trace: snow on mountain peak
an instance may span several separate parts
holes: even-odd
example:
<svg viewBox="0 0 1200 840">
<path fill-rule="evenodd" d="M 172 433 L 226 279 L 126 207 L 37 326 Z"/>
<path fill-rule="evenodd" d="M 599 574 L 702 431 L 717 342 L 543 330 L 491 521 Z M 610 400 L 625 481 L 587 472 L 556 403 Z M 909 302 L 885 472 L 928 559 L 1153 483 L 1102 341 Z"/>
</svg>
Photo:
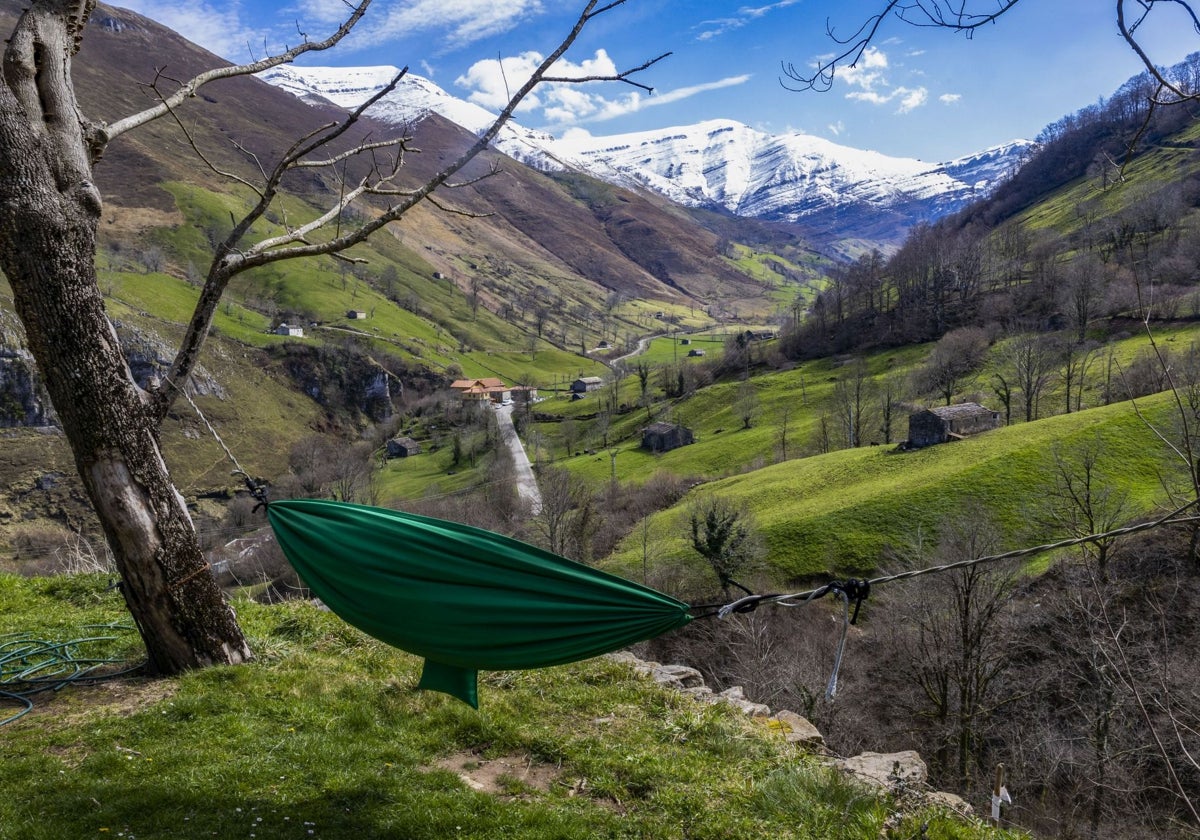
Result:
<svg viewBox="0 0 1200 840">
<path fill-rule="evenodd" d="M 950 213 L 993 190 L 1018 164 L 1034 144 L 1018 140 L 946 163 L 931 163 L 843 146 L 815 136 L 800 134 L 770 135 L 729 119 L 713 119 L 691 125 L 609 136 L 573 132 L 560 139 L 508 122 L 496 142 L 497 149 L 544 172 L 575 168 L 616 184 L 648 188 L 688 206 L 722 207 L 733 214 L 793 222 L 834 212 L 841 221 L 858 213 L 873 226 L 881 213 L 892 215 L 890 241 L 897 243 L 909 226 Z M 263 79 L 311 102 L 317 97 L 344 108 L 354 108 L 386 85 L 399 71 L 393 67 L 326 68 L 285 66 L 263 73 Z M 407 126 L 434 112 L 477 135 L 496 119 L 492 112 L 452 96 L 428 79 L 410 73 L 368 113 L 385 122 Z"/>
</svg>

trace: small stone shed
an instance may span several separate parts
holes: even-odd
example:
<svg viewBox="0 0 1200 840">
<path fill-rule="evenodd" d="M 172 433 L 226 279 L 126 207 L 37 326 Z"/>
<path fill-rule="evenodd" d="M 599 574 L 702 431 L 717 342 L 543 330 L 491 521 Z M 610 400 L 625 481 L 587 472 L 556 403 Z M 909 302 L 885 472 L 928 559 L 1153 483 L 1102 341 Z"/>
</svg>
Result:
<svg viewBox="0 0 1200 840">
<path fill-rule="evenodd" d="M 415 440 L 410 437 L 397 437 L 387 441 L 386 448 L 388 458 L 401 458 L 410 456 L 420 454 L 421 450 L 420 446 Z"/>
<path fill-rule="evenodd" d="M 575 393 L 584 393 L 600 389 L 603 385 L 603 378 L 596 376 L 586 376 L 574 380 L 571 384 L 571 391 Z"/>
<path fill-rule="evenodd" d="M 923 410 L 912 413 L 909 418 L 908 448 L 919 448 L 942 443 L 997 428 L 1002 424 L 1000 414 L 976 403 L 966 402 L 960 404 Z"/>
<path fill-rule="evenodd" d="M 694 434 L 691 430 L 679 424 L 674 424 L 660 421 L 645 427 L 642 431 L 642 442 L 641 446 L 654 452 L 666 452 L 694 442 Z"/>
</svg>

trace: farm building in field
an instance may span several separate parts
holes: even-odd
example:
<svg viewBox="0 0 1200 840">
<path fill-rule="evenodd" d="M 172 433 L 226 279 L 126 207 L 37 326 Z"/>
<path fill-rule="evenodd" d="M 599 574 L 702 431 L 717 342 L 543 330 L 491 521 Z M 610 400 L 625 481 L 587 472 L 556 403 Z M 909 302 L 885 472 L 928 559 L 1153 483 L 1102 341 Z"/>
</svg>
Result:
<svg viewBox="0 0 1200 840">
<path fill-rule="evenodd" d="M 997 428 L 1001 425 L 1000 414 L 976 403 L 968 402 L 955 405 L 922 410 L 910 414 L 907 448 L 919 448 L 942 443 Z"/>
<path fill-rule="evenodd" d="M 420 445 L 410 437 L 397 437 L 387 441 L 386 448 L 388 458 L 402 458 L 420 454 L 421 450 Z"/>
<path fill-rule="evenodd" d="M 571 391 L 574 393 L 584 393 L 600 389 L 603 385 L 603 379 L 598 376 L 579 377 L 571 383 Z"/>
<path fill-rule="evenodd" d="M 290 325 L 286 323 L 282 323 L 273 331 L 277 335 L 295 337 L 304 337 L 304 329 L 300 326 L 294 325 Z"/>
<path fill-rule="evenodd" d="M 691 430 L 679 424 L 674 424 L 660 421 L 645 427 L 642 431 L 642 442 L 641 446 L 654 452 L 666 452 L 694 442 L 694 435 Z"/>
</svg>

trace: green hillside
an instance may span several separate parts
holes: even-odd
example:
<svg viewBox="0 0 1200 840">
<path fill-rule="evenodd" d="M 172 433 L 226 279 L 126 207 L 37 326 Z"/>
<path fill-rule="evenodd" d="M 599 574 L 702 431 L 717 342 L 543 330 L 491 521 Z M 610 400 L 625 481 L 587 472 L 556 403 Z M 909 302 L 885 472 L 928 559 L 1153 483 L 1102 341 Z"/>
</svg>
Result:
<svg viewBox="0 0 1200 840">
<path fill-rule="evenodd" d="M 996 430 L 958 442 L 902 453 L 891 447 L 865 447 L 789 461 L 709 483 L 692 492 L 695 497 L 722 496 L 751 512 L 765 542 L 767 575 L 776 582 L 809 580 L 830 575 L 863 574 L 885 567 L 886 551 L 915 542 L 920 536 L 933 539 L 944 520 L 982 510 L 994 518 L 1005 538 L 1015 545 L 1063 534 L 1047 534 L 1038 524 L 1055 477 L 1053 454 L 1056 449 L 1068 457 L 1081 446 L 1096 445 L 1102 454 L 1099 469 L 1113 487 L 1128 494 L 1131 512 L 1148 512 L 1164 500 L 1160 478 L 1169 468 L 1163 445 L 1125 403 Z M 655 538 L 650 553 L 655 563 L 699 567 L 700 560 L 691 547 L 684 522 L 690 499 L 655 516 L 650 527 Z M 632 576 L 640 575 L 642 553 L 641 536 L 635 536 L 605 564 Z M 1142 406 L 1147 415 L 1167 423 L 1168 398 L 1159 395 Z"/>
<path fill-rule="evenodd" d="M 485 676 L 479 712 L 444 695 L 414 691 L 420 661 L 375 642 L 305 602 L 271 607 L 239 602 L 237 610 L 259 656 L 256 663 L 230 668 L 210 668 L 173 679 L 128 678 L 38 696 L 34 711 L 3 727 L 6 760 L 0 764 L 0 836 L 33 840 L 69 837 L 293 837 L 522 838 L 822 838 L 826 840 L 874 840 L 885 829 L 945 840 L 1006 836 L 967 820 L 916 805 L 910 798 L 882 796 L 848 782 L 815 758 L 785 744 L 778 731 L 722 706 L 709 706 L 635 676 L 629 666 L 604 659 L 556 668 Z M 67 641 L 85 635 L 112 639 L 79 646 L 84 655 L 137 659 L 136 635 L 115 625 L 124 618 L 119 597 L 95 577 L 24 579 L 0 574 L 0 636 Z"/>
</svg>

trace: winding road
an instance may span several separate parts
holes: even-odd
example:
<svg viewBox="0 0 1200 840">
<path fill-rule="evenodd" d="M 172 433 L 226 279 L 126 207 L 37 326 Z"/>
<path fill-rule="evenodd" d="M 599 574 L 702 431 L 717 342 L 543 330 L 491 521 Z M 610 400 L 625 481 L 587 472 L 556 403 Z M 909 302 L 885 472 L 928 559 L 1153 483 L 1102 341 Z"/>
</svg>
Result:
<svg viewBox="0 0 1200 840">
<path fill-rule="evenodd" d="M 496 413 L 501 439 L 508 447 L 512 455 L 515 468 L 518 494 L 521 499 L 529 503 L 531 514 L 535 516 L 540 512 L 542 505 L 542 498 L 529 460 L 523 446 L 516 433 L 512 418 L 513 404 L 497 407 Z"/>
</svg>

